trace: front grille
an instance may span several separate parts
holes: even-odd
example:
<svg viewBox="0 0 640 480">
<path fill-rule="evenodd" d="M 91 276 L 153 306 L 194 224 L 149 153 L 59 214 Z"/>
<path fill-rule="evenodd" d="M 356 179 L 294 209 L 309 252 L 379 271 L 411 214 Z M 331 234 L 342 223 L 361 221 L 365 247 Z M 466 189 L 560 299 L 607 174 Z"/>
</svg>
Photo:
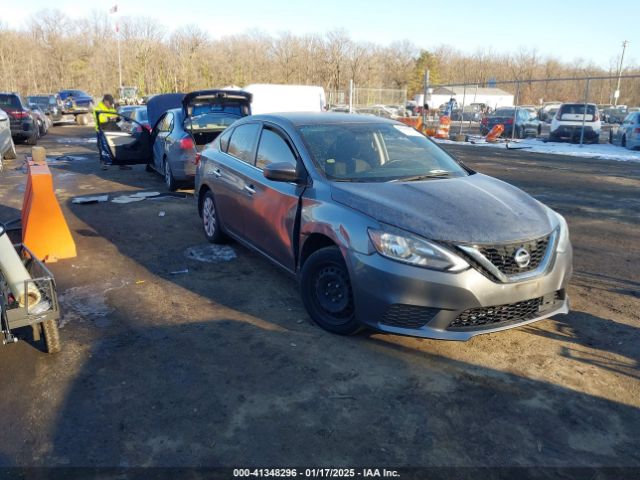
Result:
<svg viewBox="0 0 640 480">
<path fill-rule="evenodd" d="M 528 300 L 515 303 L 495 306 L 469 309 L 463 312 L 450 324 L 449 329 L 462 329 L 482 327 L 492 325 L 514 323 L 531 319 L 540 315 L 540 307 L 543 303 L 543 297 Z M 553 298 L 557 298 L 557 293 Z"/>
<path fill-rule="evenodd" d="M 381 322 L 381 323 L 392 326 L 416 329 L 423 326 L 434 318 L 439 311 L 439 309 L 401 304 L 392 304 L 387 310 Z"/>
<path fill-rule="evenodd" d="M 513 275 L 531 271 L 537 269 L 540 265 L 549 245 L 549 235 L 544 237 L 530 241 L 503 245 L 480 246 L 476 247 L 479 253 L 480 253 L 505 275 Z M 521 248 L 527 249 L 531 257 L 529 265 L 523 268 L 519 267 L 514 259 L 516 251 Z"/>
</svg>

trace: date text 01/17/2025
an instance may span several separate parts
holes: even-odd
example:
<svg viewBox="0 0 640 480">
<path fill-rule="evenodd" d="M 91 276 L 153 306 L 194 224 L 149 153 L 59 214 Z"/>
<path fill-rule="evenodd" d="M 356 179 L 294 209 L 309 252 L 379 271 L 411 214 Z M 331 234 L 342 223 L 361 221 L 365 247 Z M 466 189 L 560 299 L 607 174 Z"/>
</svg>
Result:
<svg viewBox="0 0 640 480">
<path fill-rule="evenodd" d="M 360 469 L 348 468 L 307 468 L 303 469 L 289 468 L 275 468 L 243 469 L 233 469 L 233 474 L 234 478 L 252 477 L 298 478 L 336 478 L 340 479 L 347 478 L 399 478 L 400 474 L 396 470 L 392 470 L 375 468 L 364 468 Z"/>
</svg>

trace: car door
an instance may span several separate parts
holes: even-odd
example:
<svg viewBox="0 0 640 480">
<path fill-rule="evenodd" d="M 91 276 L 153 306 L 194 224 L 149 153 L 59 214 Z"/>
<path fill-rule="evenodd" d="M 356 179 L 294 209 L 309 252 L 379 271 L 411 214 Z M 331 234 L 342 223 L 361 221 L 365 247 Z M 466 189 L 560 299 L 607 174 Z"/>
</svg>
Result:
<svg viewBox="0 0 640 480">
<path fill-rule="evenodd" d="M 9 149 L 11 140 L 11 134 L 9 121 L 9 117 L 4 111 L 0 109 L 0 162 L 4 153 Z"/>
<path fill-rule="evenodd" d="M 98 124 L 100 147 L 100 154 L 104 162 L 116 165 L 125 165 L 148 164 L 152 157 L 152 143 L 150 134 L 146 130 L 137 135 L 132 134 L 131 132 L 123 131 L 116 126 L 114 122 L 110 122 L 107 124 Z"/>
<path fill-rule="evenodd" d="M 285 132 L 273 125 L 264 123 L 258 143 L 256 155 L 256 167 L 249 172 L 249 180 L 244 192 L 246 204 L 244 222 L 244 235 L 253 245 L 279 264 L 291 271 L 295 271 L 295 260 L 294 249 L 296 216 L 303 187 L 294 183 L 272 181 L 264 178 L 263 169 L 269 164 L 281 162 L 291 163 L 299 169 L 303 168 L 292 142 Z"/>
<path fill-rule="evenodd" d="M 155 169 L 161 172 L 163 171 L 163 163 L 166 150 L 166 139 L 170 132 L 172 127 L 173 117 L 173 112 L 166 112 L 160 119 L 153 136 L 153 165 Z"/>
<path fill-rule="evenodd" d="M 256 122 L 251 122 L 239 125 L 233 129 L 227 147 L 219 152 L 212 163 L 211 172 L 207 172 L 207 176 L 212 179 L 212 186 L 219 217 L 225 230 L 237 237 L 244 238 L 245 210 L 249 205 L 251 177 L 252 171 L 256 170 L 255 164 L 255 150 L 260 130 L 260 124 Z"/>
</svg>

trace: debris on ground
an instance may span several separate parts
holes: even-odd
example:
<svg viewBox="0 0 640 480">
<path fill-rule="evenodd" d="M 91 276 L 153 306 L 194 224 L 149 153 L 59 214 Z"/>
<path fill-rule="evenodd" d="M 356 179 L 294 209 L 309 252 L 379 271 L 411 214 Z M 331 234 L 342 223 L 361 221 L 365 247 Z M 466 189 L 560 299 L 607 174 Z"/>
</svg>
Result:
<svg viewBox="0 0 640 480">
<path fill-rule="evenodd" d="M 220 245 L 204 244 L 206 245 L 201 245 L 190 247 L 185 250 L 185 255 L 187 258 L 201 262 L 210 263 L 214 263 L 230 261 L 236 258 L 236 253 L 234 249 L 227 245 Z"/>
<path fill-rule="evenodd" d="M 72 199 L 72 204 L 91 204 L 103 202 L 107 202 L 109 200 L 109 196 L 105 194 L 105 195 L 88 196 L 80 197 L 76 197 Z"/>
<path fill-rule="evenodd" d="M 175 198 L 182 199 L 186 198 L 190 195 L 184 192 L 164 192 L 149 198 L 149 200 L 155 200 L 171 198 Z"/>
<path fill-rule="evenodd" d="M 129 195 L 123 195 L 115 197 L 110 201 L 113 203 L 124 204 L 136 202 L 145 200 L 145 197 L 136 197 Z"/>
<path fill-rule="evenodd" d="M 174 275 L 187 274 L 189 273 L 189 269 L 187 268 L 184 269 L 170 272 L 170 275 Z"/>
<path fill-rule="evenodd" d="M 166 215 L 165 211 L 160 211 L 158 214 L 159 217 L 164 217 Z"/>
</svg>

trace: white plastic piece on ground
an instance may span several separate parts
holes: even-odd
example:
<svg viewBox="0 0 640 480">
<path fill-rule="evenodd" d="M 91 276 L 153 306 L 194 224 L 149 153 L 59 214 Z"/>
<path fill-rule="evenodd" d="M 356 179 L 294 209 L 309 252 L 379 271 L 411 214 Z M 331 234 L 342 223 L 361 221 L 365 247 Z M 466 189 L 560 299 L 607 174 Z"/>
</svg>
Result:
<svg viewBox="0 0 640 480">
<path fill-rule="evenodd" d="M 128 196 L 135 197 L 141 197 L 145 198 L 159 196 L 160 194 L 160 192 L 137 192 L 130 195 Z"/>
<path fill-rule="evenodd" d="M 160 211 L 158 215 L 160 217 L 164 217 L 166 214 L 166 212 L 164 211 Z"/>
<path fill-rule="evenodd" d="M 39 291 L 33 283 L 28 283 L 28 292 L 25 292 L 25 282 L 32 279 L 31 278 L 9 238 L 6 234 L 3 229 L 0 229 L 0 269 L 8 284 L 9 288 L 21 307 L 33 305 L 39 303 L 41 299 L 41 295 Z M 25 298 L 25 293 L 28 298 Z"/>
<path fill-rule="evenodd" d="M 210 263 L 215 263 L 231 261 L 236 258 L 236 253 L 234 249 L 227 245 L 221 245 L 205 244 L 187 248 L 185 251 L 185 255 L 187 258 L 201 262 Z"/>
<path fill-rule="evenodd" d="M 125 195 L 124 195 L 113 198 L 111 201 L 113 203 L 124 204 L 136 202 L 145 200 L 145 197 L 137 197 Z"/>
<path fill-rule="evenodd" d="M 73 198 L 72 203 L 77 204 L 97 203 L 102 202 L 107 202 L 109 198 L 108 195 L 99 195 L 97 196 L 93 196 L 77 197 Z"/>
</svg>

